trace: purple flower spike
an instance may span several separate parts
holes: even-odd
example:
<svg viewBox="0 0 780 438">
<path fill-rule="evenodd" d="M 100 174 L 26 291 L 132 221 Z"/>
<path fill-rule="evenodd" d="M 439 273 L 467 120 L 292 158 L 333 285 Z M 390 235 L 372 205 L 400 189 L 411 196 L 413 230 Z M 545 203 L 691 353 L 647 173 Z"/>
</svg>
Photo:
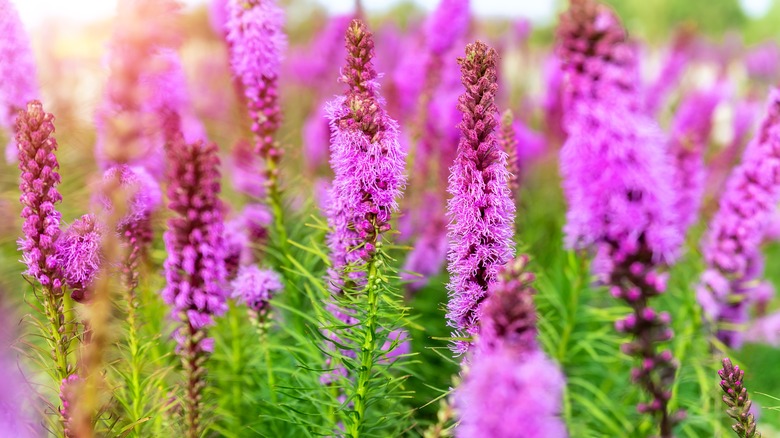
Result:
<svg viewBox="0 0 780 438">
<path fill-rule="evenodd" d="M 23 25 L 13 4 L 10 0 L 0 0 L 0 57 L 3 61 L 0 65 L 0 75 L 3 79 L 0 83 L 0 128 L 6 129 L 10 135 L 13 128 L 14 119 L 18 110 L 23 110 L 28 102 L 39 97 L 39 89 L 37 81 L 35 62 L 31 46 Z M 6 149 L 6 160 L 12 163 L 17 161 L 16 147 L 11 140 Z"/>
<path fill-rule="evenodd" d="M 488 288 L 495 280 L 500 268 L 513 256 L 514 244 L 512 240 L 515 208 L 508 185 L 507 154 L 502 150 L 497 137 L 498 114 L 495 99 L 497 88 L 497 53 L 481 41 L 466 46 L 466 56 L 459 59 L 465 93 L 460 96 L 458 107 L 463 114 L 459 127 L 462 133 L 455 161 L 450 170 L 449 192 L 452 196 L 448 203 L 450 249 L 448 260 L 451 279 L 447 287 L 450 295 L 447 317 L 449 326 L 454 329 L 453 336 L 472 336 L 477 333 L 479 306 L 488 294 Z M 458 341 L 452 347 L 460 355 L 468 350 L 470 342 Z"/>
<path fill-rule="evenodd" d="M 188 144 L 181 139 L 173 144 L 169 152 L 171 167 L 169 174 L 170 185 L 168 189 L 169 208 L 178 215 L 170 219 L 164 236 L 168 257 L 165 262 L 165 269 L 167 284 L 163 292 L 163 299 L 173 307 L 175 316 L 193 329 L 196 324 L 190 321 L 191 316 L 197 316 L 197 320 L 211 324 L 212 316 L 222 314 L 226 309 L 226 272 L 223 253 L 224 249 L 222 214 L 223 206 L 218 197 L 220 191 L 217 148 L 213 143 L 206 144 L 199 142 Z M 182 348 L 198 348 L 196 341 L 193 345 L 181 345 Z"/>
<path fill-rule="evenodd" d="M 258 314 L 264 314 L 268 309 L 269 303 L 271 298 L 282 290 L 283 288 L 279 275 L 275 272 L 271 270 L 262 270 L 254 265 L 240 267 L 236 277 L 231 283 L 232 293 L 232 297 L 236 299 L 241 303 L 245 305 Z"/>
<path fill-rule="evenodd" d="M 213 341 L 206 337 L 208 327 L 214 324 L 213 317 L 226 311 L 226 279 L 225 252 L 223 232 L 223 206 L 218 197 L 220 190 L 220 182 L 218 150 L 215 144 L 199 142 L 187 144 L 180 137 L 168 150 L 169 171 L 168 178 L 170 182 L 168 189 L 169 207 L 176 215 L 169 219 L 164 239 L 168 257 L 164 264 L 167 283 L 162 293 L 164 301 L 173 308 L 173 315 L 184 324 L 175 332 L 186 380 L 184 407 L 187 436 L 200 436 L 202 432 L 201 415 L 202 392 L 205 385 L 203 364 L 207 354 L 213 350 Z"/>
<path fill-rule="evenodd" d="M 22 194 L 20 200 L 24 207 L 22 211 L 24 237 L 18 242 L 23 255 L 23 260 L 28 268 L 24 273 L 34 278 L 53 296 L 61 296 L 64 282 L 56 254 L 55 244 L 60 234 L 61 215 L 56 209 L 56 205 L 63 200 L 56 186 L 62 181 L 57 171 L 59 167 L 55 153 L 57 149 L 57 142 L 52 135 L 54 131 L 53 116 L 45 112 L 40 102 L 32 101 L 27 106 L 26 111 L 21 111 L 16 120 L 16 141 L 19 153 L 19 168 L 21 172 L 20 190 Z"/>
<path fill-rule="evenodd" d="M 278 83 L 282 57 L 287 45 L 287 41 L 282 29 L 284 22 L 284 13 L 274 0 L 229 0 L 230 17 L 227 23 L 227 40 L 230 46 L 230 62 L 234 75 L 241 81 L 253 123 L 252 130 L 256 137 L 256 151 L 263 157 L 272 156 L 277 152 L 274 143 L 273 136 L 281 124 L 281 112 L 278 99 Z"/>
<path fill-rule="evenodd" d="M 388 116 L 384 108 L 384 101 L 378 92 L 377 74 L 372 62 L 374 52 L 372 34 L 360 20 L 353 20 L 346 33 L 347 55 L 347 65 L 342 71 L 341 82 L 348 86 L 347 94 L 329 103 L 327 110 L 331 129 L 331 166 L 334 172 L 333 184 L 330 193 L 330 206 L 327 212 L 329 226 L 333 231 L 327 236 L 333 262 L 332 274 L 335 290 L 340 289 L 342 276 L 348 265 L 361 266 L 372 257 L 383 233 L 389 230 L 391 214 L 398 210 L 397 200 L 403 190 L 406 179 L 404 175 L 405 157 L 399 142 L 398 124 Z"/>
<path fill-rule="evenodd" d="M 505 266 L 496 282 L 491 285 L 489 294 L 481 310 L 479 335 L 462 384 L 455 392 L 455 402 L 461 420 L 455 432 L 457 437 L 473 438 L 486 436 L 528 438 L 562 438 L 568 436 L 564 423 L 560 417 L 563 389 L 565 385 L 564 377 L 559 367 L 540 350 L 537 340 L 536 315 L 533 299 L 535 292 L 532 285 L 535 276 L 527 270 L 528 256 L 522 255 Z"/>
<path fill-rule="evenodd" d="M 780 90 L 775 89 L 770 94 L 764 119 L 757 135 L 745 150 L 741 164 L 732 172 L 719 203 L 719 208 L 712 220 L 702 245 L 709 273 L 703 276 L 699 290 L 699 299 L 716 321 L 737 325 L 747 322 L 749 305 L 754 301 L 752 290 L 760 284 L 755 280 L 762 274 L 763 265 L 760 247 L 771 223 L 780 197 L 780 184 L 776 177 L 780 170 Z M 718 338 L 730 347 L 739 348 L 742 343 L 741 333 L 732 326 L 718 329 Z M 721 277 L 720 287 L 711 281 L 711 277 Z"/>
<path fill-rule="evenodd" d="M 723 395 L 722 400 L 728 407 L 726 413 L 737 422 L 731 426 L 740 438 L 761 438 L 761 434 L 756 431 L 756 424 L 754 415 L 750 412 L 752 403 L 744 386 L 744 371 L 737 366 L 734 366 L 728 358 L 723 358 L 723 368 L 717 372 L 721 380 L 720 385 L 725 394 Z"/>
<path fill-rule="evenodd" d="M 624 301 L 632 310 L 631 315 L 616 324 L 616 328 L 632 335 L 631 341 L 621 347 L 640 364 L 631 371 L 635 381 L 652 398 L 650 402 L 639 404 L 638 411 L 656 416 L 662 438 L 670 438 L 678 416 L 667 408 L 676 367 L 674 358 L 659 352 L 658 344 L 669 340 L 672 336 L 667 315 L 660 315 L 650 307 L 649 299 L 665 292 L 665 281 L 656 271 L 660 265 L 674 260 L 682 240 L 674 207 L 677 200 L 670 184 L 674 173 L 665 149 L 665 141 L 657 124 L 645 115 L 638 87 L 638 74 L 634 51 L 618 18 L 609 8 L 591 0 L 571 0 L 570 8 L 561 18 L 559 29 L 559 51 L 566 80 L 565 99 L 568 105 L 565 121 L 568 137 L 561 154 L 561 171 L 569 208 L 566 227 L 567 247 L 594 250 L 596 255 L 593 265 L 603 282 L 610 286 L 612 295 Z"/>
<path fill-rule="evenodd" d="M 62 268 L 63 274 L 68 287 L 72 289 L 71 296 L 76 302 L 85 302 L 89 300 L 89 288 L 100 268 L 101 260 L 101 243 L 103 232 L 102 226 L 93 214 L 87 214 L 78 219 L 66 230 L 60 236 L 56 242 L 56 256 L 58 263 Z"/>
</svg>

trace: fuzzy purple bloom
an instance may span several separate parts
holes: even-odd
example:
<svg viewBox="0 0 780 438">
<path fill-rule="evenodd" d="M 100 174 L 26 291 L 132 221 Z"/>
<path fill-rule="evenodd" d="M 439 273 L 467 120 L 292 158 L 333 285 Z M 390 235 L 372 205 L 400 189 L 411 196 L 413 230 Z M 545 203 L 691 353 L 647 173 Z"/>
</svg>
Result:
<svg viewBox="0 0 780 438">
<path fill-rule="evenodd" d="M 428 50 L 435 56 L 441 56 L 448 52 L 462 35 L 466 32 L 470 19 L 469 0 L 440 0 L 438 7 L 426 21 L 425 26 L 425 39 Z"/>
<path fill-rule="evenodd" d="M 240 268 L 236 277 L 231 283 L 232 293 L 232 297 L 259 314 L 267 311 L 269 304 L 271 298 L 282 290 L 283 288 L 279 275 L 275 272 L 271 270 L 262 270 L 254 265 L 251 265 Z"/>
<path fill-rule="evenodd" d="M 405 185 L 404 167 L 405 153 L 401 150 L 397 123 L 389 117 L 383 107 L 384 101 L 378 92 L 377 73 L 372 65 L 373 51 L 372 35 L 361 21 L 354 20 L 347 31 L 347 65 L 342 72 L 341 81 L 349 87 L 346 95 L 329 103 L 327 110 L 331 128 L 331 166 L 335 174 L 330 195 L 330 206 L 327 212 L 328 222 L 331 229 L 328 239 L 333 264 L 334 286 L 339 289 L 339 278 L 348 266 L 362 265 L 372 257 L 381 239 L 381 234 L 390 229 L 391 214 L 398 209 L 397 200 Z"/>
<path fill-rule="evenodd" d="M 0 84 L 0 128 L 8 130 L 12 134 L 14 119 L 18 110 L 23 110 L 28 102 L 39 97 L 39 89 L 36 72 L 35 61 L 29 39 L 13 3 L 9 0 L 0 0 L 0 57 L 3 61 L 0 66 L 0 77 L 4 78 Z M 6 160 L 12 163 L 17 161 L 16 148 L 12 140 L 6 147 Z"/>
<path fill-rule="evenodd" d="M 62 181 L 58 171 L 59 166 L 55 153 L 57 149 L 57 142 L 52 135 L 54 131 L 53 116 L 45 112 L 40 102 L 32 101 L 27 106 L 26 112 L 22 110 L 16 120 L 16 143 L 18 147 L 19 167 L 21 174 L 20 184 L 22 211 L 24 237 L 19 241 L 19 247 L 23 254 L 23 260 L 28 268 L 24 273 L 34 278 L 54 296 L 61 296 L 64 282 L 56 254 L 56 241 L 60 234 L 61 215 L 56 209 L 56 205 L 63 200 L 56 186 Z"/>
<path fill-rule="evenodd" d="M 675 166 L 674 173 L 674 187 L 677 194 L 677 201 L 674 207 L 678 214 L 680 232 L 684 234 L 691 225 L 696 221 L 703 198 L 706 176 L 703 156 L 708 144 L 712 127 L 712 119 L 715 109 L 723 97 L 722 87 L 716 85 L 711 90 L 692 93 L 686 96 L 675 113 L 672 125 L 669 151 Z"/>
<path fill-rule="evenodd" d="M 734 170 L 727 183 L 726 189 L 719 202 L 719 209 L 712 220 L 702 245 L 704 256 L 710 270 L 718 273 L 729 284 L 728 291 L 721 290 L 708 278 L 703 277 L 699 294 L 712 309 L 712 301 L 707 295 L 707 289 L 713 295 L 720 308 L 714 312 L 717 321 L 738 324 L 747 322 L 748 306 L 751 302 L 750 286 L 760 274 L 760 246 L 764 239 L 780 198 L 780 184 L 777 176 L 780 172 L 780 101 L 780 90 L 775 89 L 770 93 L 765 116 L 758 134 L 748 146 L 744 153 L 742 163 Z M 718 337 L 732 347 L 741 346 L 741 335 L 732 328 L 723 328 L 718 331 Z M 709 277 L 717 276 L 710 272 Z"/>
<path fill-rule="evenodd" d="M 455 403 L 460 415 L 460 422 L 455 434 L 458 438 L 494 437 L 511 438 L 564 438 L 568 436 L 564 423 L 560 416 L 562 395 L 565 384 L 564 377 L 557 365 L 539 350 L 524 356 L 519 356 L 503 346 L 492 353 L 476 357 L 470 366 L 470 370 L 455 395 Z"/>
<path fill-rule="evenodd" d="M 447 316 L 449 326 L 453 328 L 455 336 L 474 336 L 478 330 L 478 316 L 480 304 L 488 294 L 489 285 L 495 281 L 500 268 L 513 256 L 514 213 L 515 208 L 508 185 L 507 155 L 500 147 L 496 134 L 498 119 L 495 97 L 497 89 L 497 53 L 481 41 L 466 46 L 466 57 L 459 59 L 465 91 L 459 99 L 458 107 L 463 114 L 459 127 L 462 133 L 455 161 L 450 170 L 449 192 L 452 196 L 448 203 L 450 249 L 448 259 L 451 279 L 447 286 L 450 297 Z M 468 350 L 470 341 L 458 341 L 452 347 L 460 355 Z"/>
<path fill-rule="evenodd" d="M 206 326 L 213 324 L 212 317 L 223 313 L 226 309 L 226 270 L 224 262 L 224 248 L 222 215 L 223 206 L 218 197 L 220 191 L 217 148 L 213 143 L 206 144 L 199 142 L 189 144 L 180 139 L 169 148 L 169 161 L 171 165 L 168 177 L 170 184 L 168 188 L 169 208 L 178 214 L 168 220 L 169 229 L 163 234 L 168 256 L 164 264 L 167 283 L 162 293 L 164 301 L 172 307 L 176 318 L 184 322 L 188 345 L 181 344 L 182 349 L 199 351 L 201 347 L 195 334 Z"/>
<path fill-rule="evenodd" d="M 569 208 L 567 214 L 566 243 L 569 248 L 585 248 L 607 241 L 615 242 L 619 253 L 634 252 L 642 240 L 652 252 L 656 261 L 672 261 L 683 238 L 674 226 L 677 220 L 673 207 L 676 201 L 670 183 L 674 171 L 665 153 L 665 140 L 657 124 L 642 114 L 639 105 L 635 66 L 632 48 L 627 44 L 625 32 L 612 12 L 590 1 L 574 0 L 568 17 L 560 26 L 561 45 L 559 50 L 568 82 L 566 87 L 568 106 L 566 125 L 569 136 L 561 152 L 561 171 Z M 593 47 L 593 55 L 585 57 L 586 49 Z"/>
<path fill-rule="evenodd" d="M 67 229 L 61 234 L 55 243 L 57 263 L 61 266 L 63 275 L 67 285 L 72 290 L 71 297 L 77 302 L 86 302 L 90 298 L 88 290 L 94 279 L 99 271 L 101 263 L 101 243 L 104 230 L 93 214 L 87 214 L 78 219 Z"/>
</svg>

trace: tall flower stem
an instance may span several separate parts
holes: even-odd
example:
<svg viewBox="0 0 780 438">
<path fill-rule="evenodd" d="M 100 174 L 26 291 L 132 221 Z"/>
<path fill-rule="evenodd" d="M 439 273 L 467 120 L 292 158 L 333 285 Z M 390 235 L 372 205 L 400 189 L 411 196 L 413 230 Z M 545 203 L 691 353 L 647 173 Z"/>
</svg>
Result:
<svg viewBox="0 0 780 438">
<path fill-rule="evenodd" d="M 364 335 L 360 351 L 358 353 L 358 359 L 360 366 L 357 376 L 356 397 L 354 398 L 355 408 L 351 424 L 347 427 L 351 437 L 358 438 L 361 434 L 367 406 L 366 402 L 370 388 L 369 385 L 374 368 L 377 348 L 376 336 L 379 301 L 379 295 L 377 289 L 377 285 L 380 280 L 378 269 L 382 264 L 382 260 L 375 257 L 367 263 L 367 285 L 362 293 L 366 295 L 367 312 L 365 321 L 361 321 Z M 381 249 L 381 242 L 377 242 L 377 250 Z"/>
</svg>

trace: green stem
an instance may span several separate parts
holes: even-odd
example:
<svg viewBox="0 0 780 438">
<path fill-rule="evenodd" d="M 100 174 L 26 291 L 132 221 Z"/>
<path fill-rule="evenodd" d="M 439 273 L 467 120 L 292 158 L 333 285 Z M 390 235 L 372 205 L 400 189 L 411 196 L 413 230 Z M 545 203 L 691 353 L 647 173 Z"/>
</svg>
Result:
<svg viewBox="0 0 780 438">
<path fill-rule="evenodd" d="M 71 371 L 68 365 L 68 348 L 69 340 L 66 333 L 66 328 L 64 313 L 64 301 L 62 296 L 54 296 L 50 291 L 46 291 L 44 302 L 44 310 L 49 323 L 49 327 L 50 343 L 55 361 L 55 371 L 56 375 L 55 388 L 59 388 L 63 381 L 69 377 Z M 65 418 L 61 418 L 60 424 L 63 429 L 58 431 L 58 436 L 65 437 L 64 429 L 65 427 Z"/>
<path fill-rule="evenodd" d="M 267 378 L 272 404 L 277 404 L 277 398 L 275 390 L 275 375 L 273 370 L 273 366 L 270 346 L 268 342 L 268 332 L 269 324 L 267 321 L 267 315 L 258 315 L 256 322 L 257 322 L 257 330 L 265 361 Z"/>
<path fill-rule="evenodd" d="M 376 285 L 379 279 L 377 267 L 381 264 L 380 260 L 372 259 L 368 264 L 368 276 L 365 291 L 367 298 L 368 315 L 362 325 L 364 334 L 363 341 L 358 356 L 360 363 L 357 379 L 357 392 L 354 398 L 354 412 L 348 428 L 349 434 L 352 438 L 358 438 L 362 430 L 365 418 L 369 388 L 369 384 L 374 366 L 376 345 L 376 332 L 378 315 L 379 298 Z"/>
</svg>

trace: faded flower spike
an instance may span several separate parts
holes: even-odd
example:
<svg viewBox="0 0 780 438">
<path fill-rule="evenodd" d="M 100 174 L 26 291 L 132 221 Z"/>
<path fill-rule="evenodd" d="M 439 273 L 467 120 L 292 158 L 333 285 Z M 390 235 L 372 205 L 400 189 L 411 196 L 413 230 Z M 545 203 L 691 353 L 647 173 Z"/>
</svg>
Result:
<svg viewBox="0 0 780 438">
<path fill-rule="evenodd" d="M 497 136 L 498 115 L 495 100 L 497 89 L 497 53 L 481 41 L 467 45 L 465 57 L 459 59 L 465 92 L 459 98 L 458 107 L 463 115 L 459 125 L 461 136 L 455 161 L 450 171 L 448 192 L 453 196 L 448 203 L 450 249 L 448 269 L 452 277 L 447 287 L 450 295 L 447 317 L 449 326 L 453 328 L 455 336 L 474 336 L 478 332 L 479 306 L 487 296 L 489 287 L 495 280 L 500 269 L 513 255 L 514 214 L 515 208 L 508 185 L 507 154 L 502 149 Z M 470 345 L 470 341 L 457 341 L 452 348 L 458 354 L 466 353 Z"/>
<path fill-rule="evenodd" d="M 720 385 L 725 394 L 722 398 L 724 402 L 728 407 L 726 413 L 738 422 L 731 427 L 740 438 L 760 438 L 761 434 L 756 431 L 755 417 L 750 411 L 752 406 L 752 402 L 748 396 L 747 390 L 744 386 L 744 372 L 737 366 L 733 365 L 729 358 L 723 358 L 723 368 L 717 372 L 721 379 Z"/>
</svg>

